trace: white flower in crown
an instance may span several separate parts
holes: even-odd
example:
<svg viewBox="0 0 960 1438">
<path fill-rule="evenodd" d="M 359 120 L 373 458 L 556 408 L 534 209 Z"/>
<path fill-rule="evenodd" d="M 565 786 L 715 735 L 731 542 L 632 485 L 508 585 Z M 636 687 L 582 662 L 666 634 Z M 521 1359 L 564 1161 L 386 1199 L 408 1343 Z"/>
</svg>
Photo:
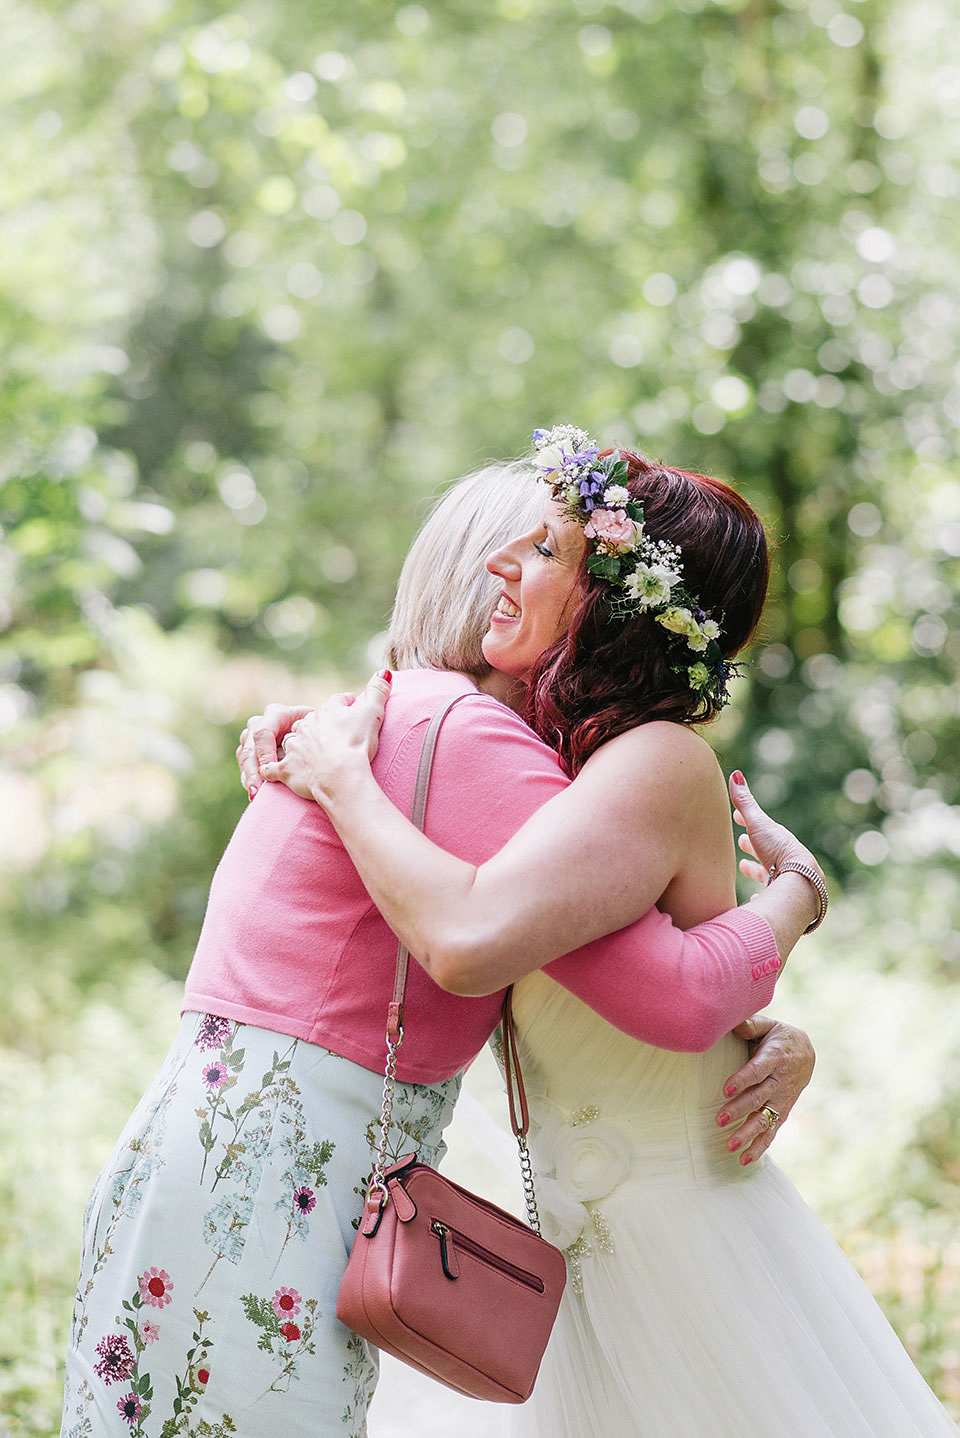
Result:
<svg viewBox="0 0 960 1438">
<path fill-rule="evenodd" d="M 566 460 L 570 457 L 565 454 L 559 445 L 546 446 L 537 453 L 533 461 L 536 469 L 545 477 L 562 469 Z"/>
<path fill-rule="evenodd" d="M 701 633 L 700 627 L 689 608 L 674 605 L 655 617 L 661 626 L 674 633 L 684 636 L 689 640 L 698 639 Z"/>
<path fill-rule="evenodd" d="M 641 562 L 625 579 L 623 587 L 626 593 L 636 601 L 640 611 L 657 607 L 668 602 L 673 587 L 679 580 L 679 573 L 662 565 L 650 565 Z"/>
<path fill-rule="evenodd" d="M 700 633 L 705 637 L 708 642 L 714 641 L 719 638 L 721 631 L 719 624 L 712 619 L 704 619 L 700 624 Z"/>
<path fill-rule="evenodd" d="M 535 453 L 533 463 L 538 472 L 546 479 L 566 469 L 576 474 L 596 457 L 596 449 L 587 433 L 571 425 L 557 425 L 549 430 L 534 430 Z"/>
<path fill-rule="evenodd" d="M 603 499 L 604 505 L 611 510 L 621 508 L 629 502 L 630 496 L 629 490 L 624 485 L 611 485 L 604 490 Z M 642 525 L 637 527 L 642 530 Z"/>
</svg>

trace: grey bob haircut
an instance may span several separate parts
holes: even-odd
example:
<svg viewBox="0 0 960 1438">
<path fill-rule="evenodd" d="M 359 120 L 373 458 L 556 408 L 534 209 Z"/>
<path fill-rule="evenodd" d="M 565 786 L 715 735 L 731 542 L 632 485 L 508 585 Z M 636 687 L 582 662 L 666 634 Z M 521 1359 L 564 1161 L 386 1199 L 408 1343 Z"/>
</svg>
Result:
<svg viewBox="0 0 960 1438">
<path fill-rule="evenodd" d="M 485 569 L 485 558 L 512 538 L 537 526 L 550 493 L 535 477 L 527 460 L 487 465 L 456 482 L 440 497 L 416 536 L 402 568 L 387 638 L 387 663 L 394 668 L 429 668 L 458 671 L 479 679 L 490 671 L 481 647 L 501 583 Z"/>
</svg>

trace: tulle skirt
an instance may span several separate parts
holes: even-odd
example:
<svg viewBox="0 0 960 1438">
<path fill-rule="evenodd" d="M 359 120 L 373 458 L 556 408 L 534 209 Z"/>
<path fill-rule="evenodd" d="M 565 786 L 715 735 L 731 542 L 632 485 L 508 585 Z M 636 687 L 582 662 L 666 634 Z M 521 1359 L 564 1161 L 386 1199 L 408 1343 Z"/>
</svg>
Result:
<svg viewBox="0 0 960 1438">
<path fill-rule="evenodd" d="M 628 1041 L 539 974 L 518 985 L 515 1003 L 533 1124 L 532 1144 L 544 1234 L 568 1251 L 568 1287 L 532 1399 L 508 1418 L 514 1438 L 784 1438 L 952 1438 L 960 1432 L 925 1384 L 857 1272 L 781 1171 L 768 1159 L 743 1169 L 728 1152 L 714 1118 L 724 1079 L 742 1063 L 743 1051 L 731 1037 L 703 1056 L 670 1054 Z"/>
</svg>

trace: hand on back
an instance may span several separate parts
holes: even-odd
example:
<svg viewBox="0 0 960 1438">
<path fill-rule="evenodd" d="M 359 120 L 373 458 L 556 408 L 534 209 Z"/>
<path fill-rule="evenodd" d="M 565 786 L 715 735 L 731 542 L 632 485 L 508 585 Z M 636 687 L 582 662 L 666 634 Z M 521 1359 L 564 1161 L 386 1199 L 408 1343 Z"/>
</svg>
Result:
<svg viewBox="0 0 960 1438">
<path fill-rule="evenodd" d="M 390 671 L 384 670 L 374 675 L 359 698 L 352 692 L 338 692 L 318 708 L 270 703 L 262 714 L 249 717 L 236 752 L 241 780 L 251 800 L 264 782 L 283 782 L 306 797 L 314 797 L 307 784 L 311 775 L 318 778 L 334 766 L 346 751 L 366 753 L 368 763 L 376 756 L 382 719 L 390 689 Z"/>
<path fill-rule="evenodd" d="M 365 772 L 377 753 L 380 729 L 390 691 L 390 671 L 381 671 L 373 677 L 359 696 L 349 693 L 338 693 L 324 703 L 295 720 L 285 738 L 278 758 L 261 764 L 260 773 L 265 780 L 283 782 L 297 794 L 321 803 L 333 780 L 342 776 L 347 766 L 361 765 Z"/>
</svg>

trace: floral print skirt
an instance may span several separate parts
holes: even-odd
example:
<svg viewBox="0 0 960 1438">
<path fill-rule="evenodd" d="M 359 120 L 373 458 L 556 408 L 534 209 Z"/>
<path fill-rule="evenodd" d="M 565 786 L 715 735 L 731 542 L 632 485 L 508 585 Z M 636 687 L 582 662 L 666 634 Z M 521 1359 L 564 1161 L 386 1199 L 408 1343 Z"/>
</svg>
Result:
<svg viewBox="0 0 960 1438">
<path fill-rule="evenodd" d="M 362 1438 L 377 1374 L 376 1351 L 337 1322 L 334 1310 L 379 1132 L 382 1077 L 320 1047 L 216 1016 L 187 1013 L 169 1053 L 97 1180 L 85 1214 L 82 1263 L 69 1344 L 62 1438 L 216 1438 L 233 1433 L 245 1438 L 322 1438 L 326 1434 Z M 397 1083 L 389 1157 L 418 1149 L 425 1162 L 436 1163 L 460 1084 L 458 1076 L 436 1086 Z"/>
</svg>

